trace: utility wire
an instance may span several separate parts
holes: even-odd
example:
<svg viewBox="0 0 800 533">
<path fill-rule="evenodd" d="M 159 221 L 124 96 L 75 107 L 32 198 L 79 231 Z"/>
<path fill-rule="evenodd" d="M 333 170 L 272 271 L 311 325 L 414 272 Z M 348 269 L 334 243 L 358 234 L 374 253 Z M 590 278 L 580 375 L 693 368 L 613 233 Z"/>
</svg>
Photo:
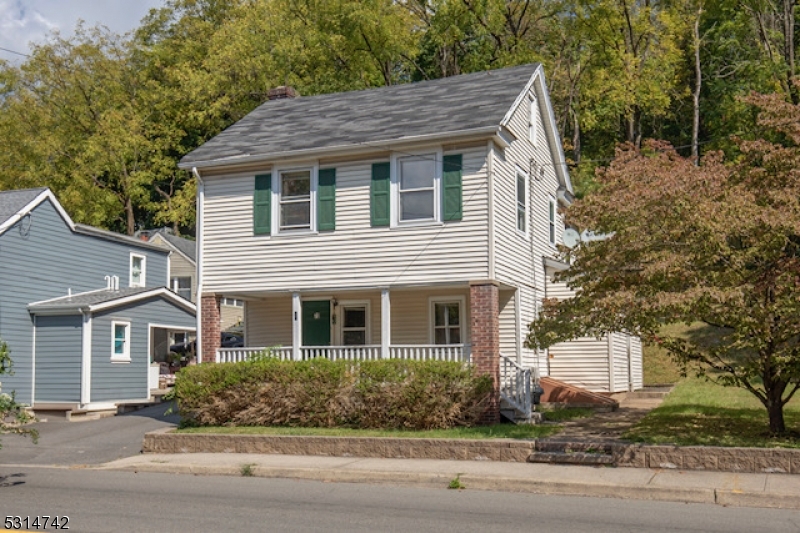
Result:
<svg viewBox="0 0 800 533">
<path fill-rule="evenodd" d="M 19 52 L 9 49 L 1 47 L 0 46 L 0 50 L 3 51 L 14 54 L 26 57 L 30 57 L 30 55 L 28 54 L 23 53 Z"/>
</svg>

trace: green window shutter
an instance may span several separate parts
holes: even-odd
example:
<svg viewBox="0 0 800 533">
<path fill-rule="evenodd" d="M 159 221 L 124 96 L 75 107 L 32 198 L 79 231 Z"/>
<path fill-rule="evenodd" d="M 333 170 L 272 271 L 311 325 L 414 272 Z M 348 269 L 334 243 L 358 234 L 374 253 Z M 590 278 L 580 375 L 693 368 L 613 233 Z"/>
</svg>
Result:
<svg viewBox="0 0 800 533">
<path fill-rule="evenodd" d="M 255 175 L 255 186 L 253 204 L 253 212 L 254 234 L 270 234 L 271 230 L 271 209 L 272 181 L 271 174 Z"/>
<path fill-rule="evenodd" d="M 376 163 L 372 165 L 372 173 L 370 193 L 371 221 L 371 226 L 390 226 L 390 163 Z"/>
<path fill-rule="evenodd" d="M 335 208 L 336 186 L 336 168 L 320 169 L 318 176 L 318 189 L 317 196 L 318 200 L 317 215 L 317 223 L 319 231 L 331 231 L 335 229 Z"/>
<path fill-rule="evenodd" d="M 443 220 L 448 221 L 461 220 L 463 215 L 462 200 L 462 154 L 443 156 Z"/>
</svg>

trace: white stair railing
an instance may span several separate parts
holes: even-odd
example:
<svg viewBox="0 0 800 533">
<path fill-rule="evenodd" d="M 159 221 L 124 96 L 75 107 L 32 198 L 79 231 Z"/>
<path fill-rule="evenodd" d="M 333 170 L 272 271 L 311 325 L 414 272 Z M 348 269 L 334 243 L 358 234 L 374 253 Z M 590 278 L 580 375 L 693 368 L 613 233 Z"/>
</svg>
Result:
<svg viewBox="0 0 800 533">
<path fill-rule="evenodd" d="M 532 416 L 532 375 L 535 375 L 530 368 L 525 368 L 517 364 L 515 360 L 500 353 L 500 393 L 501 399 L 506 401 L 519 415 L 519 417 L 529 421 Z"/>
</svg>

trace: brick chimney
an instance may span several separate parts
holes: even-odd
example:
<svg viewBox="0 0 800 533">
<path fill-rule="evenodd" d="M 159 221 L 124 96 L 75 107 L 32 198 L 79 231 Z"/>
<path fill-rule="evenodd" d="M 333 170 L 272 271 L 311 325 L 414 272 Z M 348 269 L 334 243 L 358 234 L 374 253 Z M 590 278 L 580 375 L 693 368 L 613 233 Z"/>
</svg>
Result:
<svg viewBox="0 0 800 533">
<path fill-rule="evenodd" d="M 299 96 L 295 89 L 290 86 L 279 86 L 268 91 L 268 100 L 274 100 L 292 98 Z"/>
</svg>

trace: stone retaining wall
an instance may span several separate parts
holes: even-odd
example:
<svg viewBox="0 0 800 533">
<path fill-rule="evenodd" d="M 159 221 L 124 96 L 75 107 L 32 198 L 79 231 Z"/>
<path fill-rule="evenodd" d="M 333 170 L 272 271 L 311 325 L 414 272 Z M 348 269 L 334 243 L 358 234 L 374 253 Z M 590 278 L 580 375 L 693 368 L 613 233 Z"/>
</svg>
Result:
<svg viewBox="0 0 800 533">
<path fill-rule="evenodd" d="M 143 446 L 143 453 L 250 453 L 380 458 L 400 458 L 526 462 L 532 453 L 537 450 L 537 441 L 494 439 L 490 440 L 456 439 L 374 438 L 252 435 L 196 434 L 159 431 L 146 434 Z M 632 444 L 598 444 L 598 449 L 606 448 L 614 458 L 614 465 L 622 467 L 740 472 L 800 473 L 800 449 L 788 449 L 655 446 Z M 591 444 L 579 443 L 584 450 Z"/>
</svg>

